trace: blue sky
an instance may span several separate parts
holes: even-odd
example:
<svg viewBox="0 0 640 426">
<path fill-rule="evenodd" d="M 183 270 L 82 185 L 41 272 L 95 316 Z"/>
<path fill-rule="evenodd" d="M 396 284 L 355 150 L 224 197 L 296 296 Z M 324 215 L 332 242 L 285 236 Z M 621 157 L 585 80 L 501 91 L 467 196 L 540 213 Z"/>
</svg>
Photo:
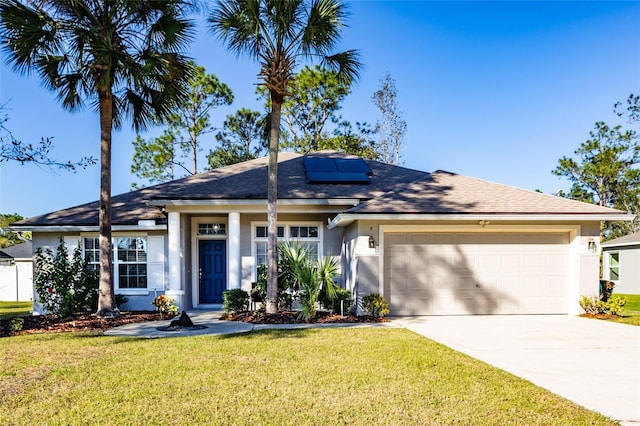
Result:
<svg viewBox="0 0 640 426">
<path fill-rule="evenodd" d="M 567 181 L 551 174 L 561 156 L 571 155 L 588 136 L 596 121 L 625 125 L 613 112 L 613 105 L 640 91 L 640 2 L 622 1 L 590 2 L 511 2 L 349 1 L 351 14 L 341 49 L 360 49 L 365 67 L 351 95 L 345 100 L 342 112 L 344 119 L 374 123 L 378 113 L 370 98 L 387 71 L 396 80 L 400 107 L 409 126 L 402 154 L 405 167 L 428 171 L 445 170 L 523 188 L 551 193 L 570 187 Z M 85 156 L 99 157 L 98 115 L 89 109 L 77 114 L 63 111 L 52 93 L 41 87 L 37 77 L 18 76 L 3 62 L 0 66 L 0 100 L 10 117 L 7 127 L 22 141 L 38 141 L 42 137 L 54 137 L 56 159 L 73 160 Z M 30 217 L 98 199 L 99 192 L 99 165 L 73 174 L 4 162 L 0 166 L 0 213 L 16 213 Z M 226 115 L 242 107 L 261 108 L 254 95 L 258 65 L 227 52 L 202 26 L 189 54 L 234 90 L 234 104 L 213 112 L 212 122 L 219 127 Z M 127 125 L 113 135 L 113 195 L 126 192 L 136 179 L 129 173 L 135 136 Z M 206 153 L 214 144 L 212 135 L 202 142 Z M 142 137 L 157 136 L 162 130 L 153 128 Z"/>
</svg>

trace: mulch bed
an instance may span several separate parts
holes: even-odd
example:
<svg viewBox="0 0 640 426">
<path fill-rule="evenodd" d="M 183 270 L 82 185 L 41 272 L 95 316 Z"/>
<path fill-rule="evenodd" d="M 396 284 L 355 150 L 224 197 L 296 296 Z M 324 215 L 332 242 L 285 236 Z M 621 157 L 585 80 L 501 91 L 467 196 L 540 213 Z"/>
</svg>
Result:
<svg viewBox="0 0 640 426">
<path fill-rule="evenodd" d="M 248 322 L 256 324 L 285 324 L 308 323 L 357 323 L 380 322 L 390 322 L 385 318 L 377 318 L 369 316 L 357 316 L 353 315 L 345 316 L 338 315 L 334 313 L 323 311 L 318 311 L 315 318 L 308 321 L 305 321 L 298 318 L 300 312 L 294 311 L 282 311 L 275 314 L 268 314 L 261 310 L 255 311 L 241 312 L 228 315 L 224 314 L 220 319 L 232 321 Z"/>
<path fill-rule="evenodd" d="M 99 318 L 94 314 L 76 314 L 66 318 L 59 318 L 54 315 L 47 315 L 29 316 L 23 317 L 22 331 L 11 333 L 10 328 L 11 319 L 0 320 L 0 337 L 4 337 L 14 335 L 35 334 L 65 332 L 94 331 L 104 331 L 118 326 L 127 324 L 151 321 L 165 320 L 168 318 L 157 312 L 147 311 L 133 311 L 129 312 L 122 312 L 117 318 L 109 319 L 103 319 Z"/>
<path fill-rule="evenodd" d="M 581 314 L 580 317 L 590 318 L 595 319 L 609 320 L 611 319 L 620 318 L 621 317 L 613 315 L 607 314 Z"/>
<path fill-rule="evenodd" d="M 14 335 L 39 334 L 66 332 L 95 331 L 105 331 L 118 326 L 133 323 L 166 320 L 171 318 L 157 312 L 147 311 L 128 311 L 121 312 L 118 317 L 111 319 L 102 319 L 93 314 L 78 314 L 62 319 L 54 315 L 27 316 L 23 318 L 22 330 L 14 333 L 10 332 L 11 319 L 0 320 L 0 338 Z M 342 316 L 327 312 L 319 311 L 315 319 L 308 321 L 299 320 L 297 311 L 283 311 L 276 314 L 267 314 L 263 311 L 253 311 L 221 316 L 223 320 L 247 322 L 258 324 L 284 324 L 307 323 L 352 323 L 375 322 L 390 322 L 385 318 L 376 318 L 368 316 Z"/>
</svg>

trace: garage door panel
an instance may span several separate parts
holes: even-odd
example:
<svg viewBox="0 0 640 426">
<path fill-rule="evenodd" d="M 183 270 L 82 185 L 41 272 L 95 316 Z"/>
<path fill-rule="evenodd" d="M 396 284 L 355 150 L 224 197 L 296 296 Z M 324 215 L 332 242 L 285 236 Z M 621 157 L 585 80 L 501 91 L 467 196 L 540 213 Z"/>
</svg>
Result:
<svg viewBox="0 0 640 426">
<path fill-rule="evenodd" d="M 479 234 L 447 233 L 413 233 L 409 234 L 385 234 L 385 290 L 389 289 L 391 314 L 424 315 L 470 314 L 567 313 L 568 251 L 569 234 Z M 396 256 L 402 256 L 402 261 L 395 260 Z"/>
</svg>

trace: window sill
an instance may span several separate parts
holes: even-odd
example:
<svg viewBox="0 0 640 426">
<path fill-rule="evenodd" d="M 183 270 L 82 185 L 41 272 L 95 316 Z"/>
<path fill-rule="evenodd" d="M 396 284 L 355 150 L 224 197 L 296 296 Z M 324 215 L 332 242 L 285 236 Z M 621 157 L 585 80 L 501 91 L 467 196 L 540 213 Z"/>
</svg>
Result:
<svg viewBox="0 0 640 426">
<path fill-rule="evenodd" d="M 136 295 L 144 296 L 149 294 L 151 290 L 145 289 L 116 289 L 115 292 L 116 294 L 127 295 L 133 296 Z"/>
</svg>

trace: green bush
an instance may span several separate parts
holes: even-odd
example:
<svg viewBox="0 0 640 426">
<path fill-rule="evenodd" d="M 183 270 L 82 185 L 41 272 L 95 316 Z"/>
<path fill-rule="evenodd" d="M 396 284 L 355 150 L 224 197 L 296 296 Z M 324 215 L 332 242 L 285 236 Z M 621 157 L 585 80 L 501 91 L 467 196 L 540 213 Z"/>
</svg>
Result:
<svg viewBox="0 0 640 426">
<path fill-rule="evenodd" d="M 240 312 L 248 310 L 249 302 L 249 293 L 241 289 L 231 289 L 223 292 L 223 309 L 227 314 L 231 313 Z"/>
<path fill-rule="evenodd" d="M 337 287 L 335 290 L 335 296 L 332 300 L 327 296 L 326 292 L 321 292 L 319 298 L 320 303 L 327 309 L 331 310 L 336 313 L 341 313 L 341 308 L 343 308 L 345 314 L 348 312 L 353 303 L 353 299 L 350 291 L 343 288 Z"/>
<path fill-rule="evenodd" d="M 10 322 L 9 329 L 11 333 L 15 333 L 21 331 L 23 328 L 24 323 L 24 319 L 21 317 L 15 317 L 17 318 L 12 318 Z"/>
<path fill-rule="evenodd" d="M 582 309 L 588 314 L 598 314 L 620 316 L 623 311 L 627 301 L 625 297 L 616 296 L 610 297 L 606 301 L 596 297 L 591 297 L 583 295 L 580 299 L 579 303 Z"/>
<path fill-rule="evenodd" d="M 363 297 L 363 308 L 367 310 L 373 316 L 377 318 L 382 317 L 389 313 L 389 307 L 388 303 L 380 294 L 376 293 L 371 294 Z"/>
<path fill-rule="evenodd" d="M 55 314 L 59 317 L 66 317 L 74 313 L 88 311 L 91 307 L 92 298 L 96 295 L 98 287 L 98 279 L 97 274 L 89 270 L 86 262 L 83 258 L 80 244 L 76 245 L 71 259 L 63 239 L 61 237 L 55 256 L 51 249 L 42 250 L 39 246 L 36 251 L 33 282 L 39 301 L 46 310 Z"/>
</svg>

